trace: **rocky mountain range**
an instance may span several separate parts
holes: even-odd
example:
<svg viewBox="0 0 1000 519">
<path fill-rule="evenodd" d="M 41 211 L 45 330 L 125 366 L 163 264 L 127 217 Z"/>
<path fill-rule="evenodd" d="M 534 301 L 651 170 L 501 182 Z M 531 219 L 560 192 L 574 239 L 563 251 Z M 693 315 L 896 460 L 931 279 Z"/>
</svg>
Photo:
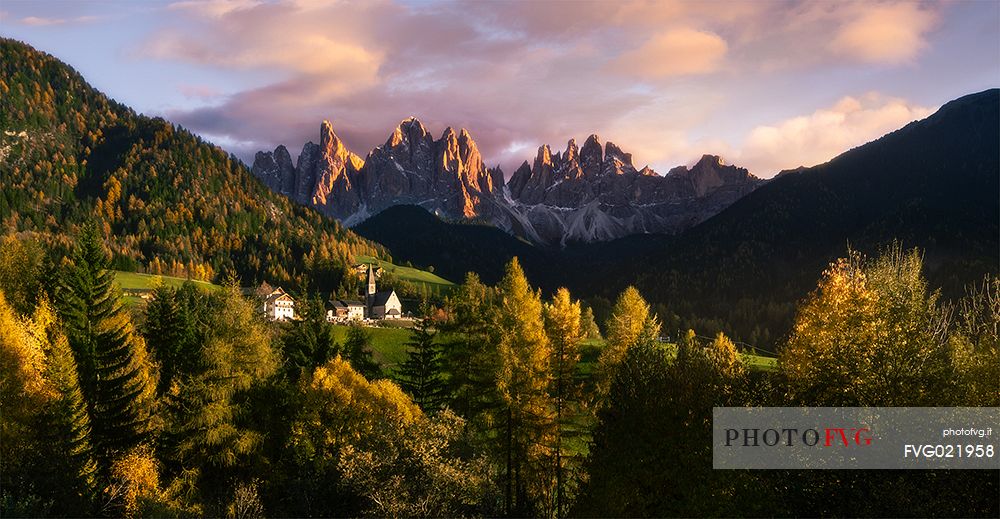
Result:
<svg viewBox="0 0 1000 519">
<path fill-rule="evenodd" d="M 553 154 L 548 144 L 540 147 L 532 165 L 525 161 L 506 182 L 501 168 L 487 168 L 469 131 L 448 129 L 436 140 L 416 118 L 409 118 L 401 122 L 384 144 L 375 148 L 363 159 L 346 148 L 327 120 L 321 124 L 319 144 L 306 142 L 294 166 L 287 148 L 279 146 L 272 152 L 257 152 L 251 172 L 270 188 L 352 226 L 394 205 L 418 205 L 447 219 L 484 221 L 538 244 L 563 245 L 572 242 L 603 241 L 640 233 L 677 233 L 709 218 L 764 183 L 742 168 L 724 164 L 720 157 L 707 155 L 691 168 L 680 166 L 661 176 L 649 168 L 636 169 L 630 155 L 610 141 L 603 146 L 597 135 L 591 135 L 580 148 L 570 139 L 565 151 Z"/>
</svg>

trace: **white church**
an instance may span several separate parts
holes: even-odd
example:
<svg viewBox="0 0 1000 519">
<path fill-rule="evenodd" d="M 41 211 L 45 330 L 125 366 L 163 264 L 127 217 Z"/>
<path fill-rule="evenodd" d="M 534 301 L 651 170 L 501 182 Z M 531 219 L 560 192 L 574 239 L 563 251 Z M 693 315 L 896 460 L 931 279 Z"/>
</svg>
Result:
<svg viewBox="0 0 1000 519">
<path fill-rule="evenodd" d="M 367 319 L 375 320 L 388 319 L 398 319 L 402 317 L 401 302 L 398 296 L 394 290 L 377 291 L 375 269 L 370 263 L 367 268 L 367 286 L 364 301 L 336 300 L 330 300 L 327 312 L 327 321 L 347 321 Z"/>
<path fill-rule="evenodd" d="M 391 289 L 379 292 L 376 289 L 376 281 L 373 267 L 369 264 L 368 273 L 368 279 L 366 296 L 367 310 L 366 318 L 371 319 L 398 319 L 402 317 L 401 306 L 401 302 L 395 291 Z"/>
</svg>

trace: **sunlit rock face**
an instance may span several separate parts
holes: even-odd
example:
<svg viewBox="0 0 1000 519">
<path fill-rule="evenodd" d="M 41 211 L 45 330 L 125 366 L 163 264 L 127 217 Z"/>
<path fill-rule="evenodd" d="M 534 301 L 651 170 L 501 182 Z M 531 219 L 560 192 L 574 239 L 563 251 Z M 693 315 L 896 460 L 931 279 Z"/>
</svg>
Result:
<svg viewBox="0 0 1000 519">
<path fill-rule="evenodd" d="M 637 233 L 676 233 L 707 219 L 763 183 L 745 169 L 726 164 L 717 156 L 706 155 L 692 167 L 677 167 L 662 176 L 647 167 L 637 170 L 630 155 L 610 141 L 602 146 L 599 136 L 591 135 L 581 148 L 571 139 L 564 151 L 553 153 L 549 145 L 540 146 L 532 163 L 524 162 L 505 185 L 503 172 L 498 168 L 488 169 L 469 131 L 448 129 L 436 140 L 418 120 L 409 117 L 393 130 L 384 144 L 373 149 L 364 160 L 347 149 L 326 120 L 320 127 L 320 144 L 306 143 L 293 169 L 286 147 L 256 154 L 252 171 L 266 186 L 352 226 L 390 206 L 406 204 L 418 205 L 447 219 L 484 221 L 539 244 L 561 246 L 571 242 L 609 240 Z"/>
<path fill-rule="evenodd" d="M 442 216 L 452 218 L 476 218 L 491 213 L 490 207 L 503 189 L 502 171 L 486 169 L 477 146 L 468 131 L 463 129 L 457 133 L 449 127 L 437 141 L 417 119 L 410 118 L 403 121 L 389 136 L 384 144 L 373 149 L 364 160 L 348 150 L 335 133 L 330 123 L 324 120 L 320 132 L 320 144 L 306 143 L 294 169 L 278 167 L 279 155 L 285 148 L 280 146 L 273 152 L 258 152 L 252 170 L 270 189 L 279 190 L 277 186 L 292 186 L 286 191 L 281 191 L 300 203 L 313 206 L 325 214 L 352 225 L 390 206 L 405 204 L 419 205 Z"/>
</svg>

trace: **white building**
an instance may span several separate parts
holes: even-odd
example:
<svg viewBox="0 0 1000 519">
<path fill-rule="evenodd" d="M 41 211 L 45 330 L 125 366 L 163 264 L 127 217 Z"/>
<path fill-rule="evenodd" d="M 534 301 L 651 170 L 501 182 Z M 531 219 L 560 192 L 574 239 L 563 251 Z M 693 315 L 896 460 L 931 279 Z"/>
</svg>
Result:
<svg viewBox="0 0 1000 519">
<path fill-rule="evenodd" d="M 331 300 L 327 312 L 327 321 L 340 321 L 363 320 L 365 315 L 365 304 L 358 301 Z"/>
<path fill-rule="evenodd" d="M 372 299 L 371 309 L 369 315 L 370 319 L 398 319 L 402 317 L 400 300 L 394 290 L 389 290 L 375 293 Z"/>
<path fill-rule="evenodd" d="M 370 319 L 398 319 L 402 316 L 400 300 L 394 290 L 390 290 L 379 292 L 376 291 L 376 278 L 372 265 L 368 266 L 368 282 L 366 298 L 367 306 L 367 317 Z"/>
<path fill-rule="evenodd" d="M 262 309 L 265 316 L 269 319 L 278 321 L 291 320 L 295 319 L 295 300 L 280 287 L 272 288 L 265 283 L 257 291 L 263 302 Z"/>
</svg>

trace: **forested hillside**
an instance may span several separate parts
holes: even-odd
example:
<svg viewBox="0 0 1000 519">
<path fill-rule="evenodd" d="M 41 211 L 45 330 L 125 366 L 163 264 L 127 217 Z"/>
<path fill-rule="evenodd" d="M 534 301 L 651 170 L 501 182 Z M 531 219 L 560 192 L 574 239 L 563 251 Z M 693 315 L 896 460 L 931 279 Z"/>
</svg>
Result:
<svg viewBox="0 0 1000 519">
<path fill-rule="evenodd" d="M 345 266 L 354 254 L 385 256 L 383 250 L 313 211 L 292 203 L 262 186 L 238 160 L 193 134 L 162 119 L 139 115 L 89 86 L 81 75 L 51 56 L 14 40 L 0 39 L 0 222 L 4 234 L 25 233 L 62 249 L 85 221 L 99 221 L 108 237 L 115 268 L 212 280 L 230 271 L 247 281 L 266 281 L 331 290 L 337 287 Z"/>
</svg>

